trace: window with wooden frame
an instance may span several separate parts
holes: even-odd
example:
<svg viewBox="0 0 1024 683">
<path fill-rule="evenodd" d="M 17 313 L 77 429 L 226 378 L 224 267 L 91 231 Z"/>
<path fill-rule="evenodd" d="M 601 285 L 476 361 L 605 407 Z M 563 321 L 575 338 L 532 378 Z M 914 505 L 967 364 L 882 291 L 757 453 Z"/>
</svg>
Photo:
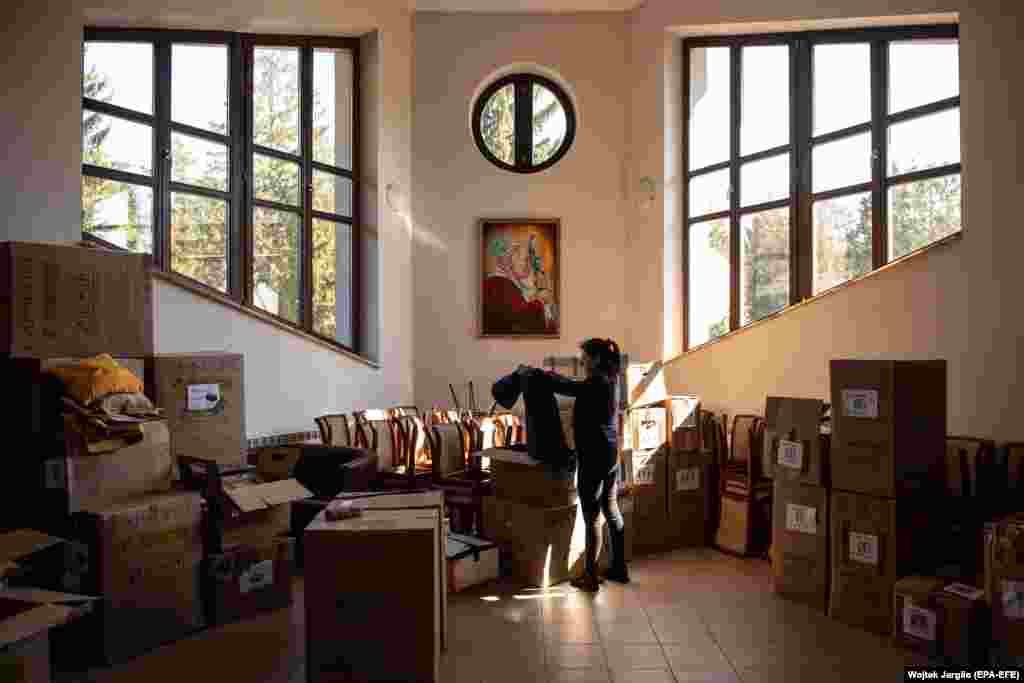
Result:
<svg viewBox="0 0 1024 683">
<path fill-rule="evenodd" d="M 903 257 L 961 230 L 961 191 L 958 26 L 932 26 L 687 39 L 684 43 L 685 102 L 684 165 L 686 169 L 684 263 L 685 291 L 685 349 L 691 349 Z"/>
<path fill-rule="evenodd" d="M 160 30 L 86 29 L 83 47 L 83 108 L 82 225 L 84 237 L 113 246 L 152 254 L 157 267 L 206 293 L 253 309 L 350 351 L 357 351 L 359 226 L 357 221 L 358 59 L 357 40 Z"/>
</svg>

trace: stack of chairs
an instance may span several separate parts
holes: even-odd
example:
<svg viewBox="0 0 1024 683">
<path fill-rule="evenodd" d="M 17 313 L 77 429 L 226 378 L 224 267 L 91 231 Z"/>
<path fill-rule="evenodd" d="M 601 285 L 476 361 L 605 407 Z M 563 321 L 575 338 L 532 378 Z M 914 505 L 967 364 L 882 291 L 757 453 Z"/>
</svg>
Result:
<svg viewBox="0 0 1024 683">
<path fill-rule="evenodd" d="M 720 468 L 720 513 L 715 545 L 724 550 L 741 555 L 767 555 L 771 540 L 771 516 L 772 482 L 762 473 L 762 455 L 765 421 L 761 416 L 744 414 L 733 417 L 728 448 L 728 459 Z"/>
</svg>

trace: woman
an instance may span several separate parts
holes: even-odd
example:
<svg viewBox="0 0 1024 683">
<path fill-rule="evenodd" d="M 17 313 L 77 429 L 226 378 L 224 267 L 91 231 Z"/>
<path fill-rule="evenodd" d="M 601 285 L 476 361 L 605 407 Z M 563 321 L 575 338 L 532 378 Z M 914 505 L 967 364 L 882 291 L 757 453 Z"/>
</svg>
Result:
<svg viewBox="0 0 1024 683">
<path fill-rule="evenodd" d="M 551 372 L 546 373 L 551 380 L 555 393 L 575 398 L 573 414 L 573 431 L 579 464 L 577 486 L 586 527 L 585 568 L 583 575 L 572 580 L 572 585 L 586 591 L 598 591 L 600 582 L 596 572 L 597 532 L 597 514 L 602 511 L 608 524 L 611 543 L 610 567 L 605 577 L 616 582 L 629 583 L 629 578 L 624 556 L 624 522 L 617 503 L 616 494 L 618 475 L 618 408 L 616 402 L 616 385 L 621 363 L 619 348 L 613 340 L 591 338 L 581 344 L 586 380 L 573 380 Z"/>
</svg>

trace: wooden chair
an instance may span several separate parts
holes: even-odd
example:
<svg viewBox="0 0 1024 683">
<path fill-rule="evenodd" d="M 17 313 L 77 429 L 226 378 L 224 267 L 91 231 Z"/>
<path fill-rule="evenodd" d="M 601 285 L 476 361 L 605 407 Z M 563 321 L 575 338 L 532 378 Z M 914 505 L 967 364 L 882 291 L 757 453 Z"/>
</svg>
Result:
<svg viewBox="0 0 1024 683">
<path fill-rule="evenodd" d="M 314 419 L 320 432 L 322 444 L 332 446 L 354 447 L 355 429 L 355 423 L 351 416 L 344 414 L 327 414 Z"/>
<path fill-rule="evenodd" d="M 495 416 L 495 421 L 501 427 L 503 447 L 508 447 L 525 443 L 525 431 L 522 420 L 519 416 L 510 414 Z"/>
<path fill-rule="evenodd" d="M 483 497 L 492 493 L 493 489 L 488 473 L 468 465 L 465 430 L 460 422 L 433 426 L 431 439 L 436 487 L 444 491 L 445 502 L 449 511 L 451 528 L 456 533 L 474 534 L 481 528 Z"/>
<path fill-rule="evenodd" d="M 762 441 L 764 434 L 764 420 L 759 415 L 741 415 L 733 417 L 727 461 L 720 467 L 720 506 L 719 527 L 716 533 L 716 545 L 722 549 L 741 555 L 760 554 L 767 552 L 771 539 L 771 481 L 762 477 L 760 472 Z"/>
<path fill-rule="evenodd" d="M 379 471 L 384 472 L 392 471 L 396 466 L 401 465 L 402 456 L 395 421 L 382 410 L 368 410 L 355 413 L 360 439 L 367 449 L 377 454 Z"/>
</svg>

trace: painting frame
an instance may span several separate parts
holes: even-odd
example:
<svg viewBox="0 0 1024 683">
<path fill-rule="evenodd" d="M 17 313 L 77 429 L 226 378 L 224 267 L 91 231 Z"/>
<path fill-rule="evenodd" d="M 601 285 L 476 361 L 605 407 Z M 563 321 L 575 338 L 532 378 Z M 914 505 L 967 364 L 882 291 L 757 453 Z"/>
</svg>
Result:
<svg viewBox="0 0 1024 683">
<path fill-rule="evenodd" d="M 481 218 L 477 220 L 479 245 L 477 338 L 530 339 L 561 339 L 563 313 L 562 298 L 561 220 L 557 218 Z M 496 285 L 513 291 L 514 286 L 502 282 L 488 265 L 496 260 L 489 248 L 494 248 L 494 239 L 504 234 L 530 234 L 529 243 L 525 248 L 520 238 L 513 243 L 518 257 L 526 259 L 525 266 L 533 269 L 534 237 L 538 246 L 540 271 L 531 283 L 538 278 L 544 278 L 536 288 L 543 293 L 543 299 L 532 299 L 516 305 L 521 306 L 525 303 L 530 309 L 521 315 L 508 313 L 507 301 L 496 301 Z"/>
</svg>

